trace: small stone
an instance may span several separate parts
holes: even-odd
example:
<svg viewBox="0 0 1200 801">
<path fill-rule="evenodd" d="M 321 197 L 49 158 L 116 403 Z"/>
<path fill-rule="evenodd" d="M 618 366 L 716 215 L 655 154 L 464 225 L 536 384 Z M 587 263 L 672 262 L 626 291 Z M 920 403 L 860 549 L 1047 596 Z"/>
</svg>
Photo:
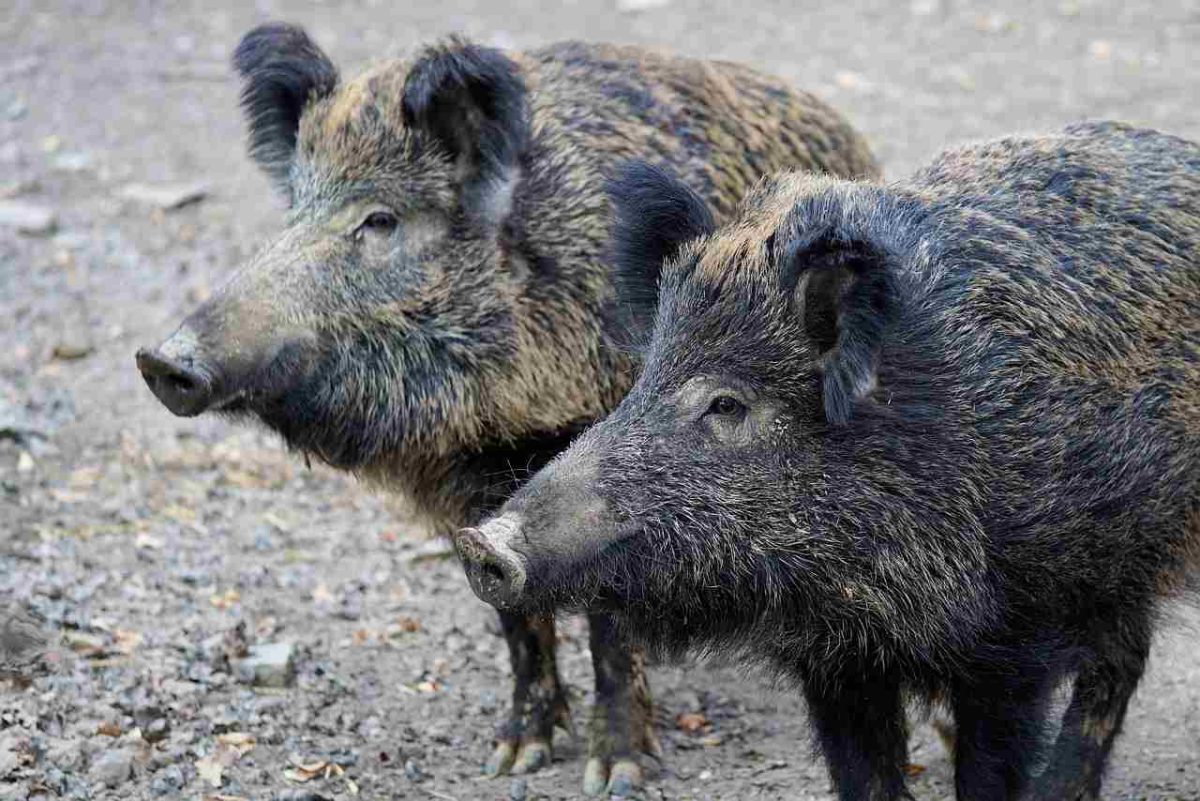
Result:
<svg viewBox="0 0 1200 801">
<path fill-rule="evenodd" d="M 873 88 L 872 84 L 862 75 L 858 73 L 850 71 L 843 70 L 836 72 L 834 78 L 835 82 L 839 88 L 851 92 L 866 93 L 870 92 Z"/>
<path fill-rule="evenodd" d="M 46 207 L 13 200 L 8 201 L 0 201 L 0 226 L 14 228 L 21 233 L 33 235 L 44 235 L 52 233 L 57 225 L 57 220 L 53 210 Z"/>
<path fill-rule="evenodd" d="M 115 788 L 126 782 L 130 778 L 133 768 L 133 754 L 125 749 L 114 749 L 105 752 L 97 759 L 93 763 L 89 771 L 89 776 L 92 780 L 110 788 Z"/>
<path fill-rule="evenodd" d="M 21 761 L 16 749 L 12 743 L 5 742 L 0 745 L 0 779 L 6 778 L 20 767 Z"/>
<path fill-rule="evenodd" d="M 528 787 L 526 778 L 516 778 L 511 781 L 509 789 L 509 797 L 510 801 L 525 801 Z"/>
<path fill-rule="evenodd" d="M 235 665 L 236 673 L 240 680 L 257 686 L 272 687 L 285 687 L 290 685 L 294 677 L 294 646 L 290 643 L 270 643 L 261 645 L 251 646 L 246 657 L 237 661 Z"/>
<path fill-rule="evenodd" d="M 131 183 L 121 189 L 120 194 L 124 199 L 155 207 L 163 211 L 171 211 L 199 201 L 207 196 L 209 190 L 203 185 L 198 183 L 160 184 Z"/>
<path fill-rule="evenodd" d="M 18 456 L 17 469 L 19 473 L 27 473 L 32 471 L 36 465 L 36 464 L 31 454 L 27 451 L 22 450 Z"/>
<path fill-rule="evenodd" d="M 1103 40 L 1094 40 L 1089 45 L 1089 53 L 1094 60 L 1101 61 L 1105 61 L 1111 58 L 1113 51 L 1113 47 L 1110 42 Z"/>
<path fill-rule="evenodd" d="M 82 753 L 78 741 L 69 739 L 54 739 L 46 749 L 46 761 L 50 764 L 63 771 L 72 772 L 77 770 L 81 767 L 82 759 Z"/>
<path fill-rule="evenodd" d="M 51 162 L 52 168 L 59 171 L 68 172 L 82 172 L 92 168 L 92 158 L 89 153 L 82 151 L 64 151 L 55 155 Z"/>
<path fill-rule="evenodd" d="M 410 759 L 404 763 L 404 774 L 408 780 L 415 783 L 422 781 L 425 777 L 424 773 L 416 762 Z"/>
<path fill-rule="evenodd" d="M 150 784 L 150 792 L 157 796 L 176 796 L 186 783 L 185 777 L 181 768 L 177 763 L 167 766 L 157 774 Z"/>
<path fill-rule="evenodd" d="M 56 359 L 67 361 L 81 359 L 91 354 L 94 350 L 93 345 L 83 337 L 65 339 L 55 344 L 52 350 L 52 356 Z"/>
</svg>

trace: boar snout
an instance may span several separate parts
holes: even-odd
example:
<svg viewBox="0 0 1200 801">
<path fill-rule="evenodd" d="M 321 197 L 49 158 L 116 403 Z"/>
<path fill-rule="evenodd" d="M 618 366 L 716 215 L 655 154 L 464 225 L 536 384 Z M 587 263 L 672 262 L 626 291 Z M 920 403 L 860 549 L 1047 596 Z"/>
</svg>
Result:
<svg viewBox="0 0 1200 801">
<path fill-rule="evenodd" d="M 463 528 L 454 538 L 455 546 L 463 564 L 471 587 L 479 598 L 499 608 L 508 608 L 520 604 L 526 581 L 526 570 L 523 558 L 508 545 L 520 530 L 522 522 L 516 515 L 509 513 L 488 521 L 479 528 Z"/>
<path fill-rule="evenodd" d="M 214 371 L 198 362 L 192 348 L 186 343 L 190 338 L 181 331 L 158 348 L 142 348 L 137 351 L 136 360 L 137 366 L 149 388 L 162 404 L 175 415 L 183 417 L 196 416 L 211 408 L 219 393 L 218 382 Z"/>
</svg>

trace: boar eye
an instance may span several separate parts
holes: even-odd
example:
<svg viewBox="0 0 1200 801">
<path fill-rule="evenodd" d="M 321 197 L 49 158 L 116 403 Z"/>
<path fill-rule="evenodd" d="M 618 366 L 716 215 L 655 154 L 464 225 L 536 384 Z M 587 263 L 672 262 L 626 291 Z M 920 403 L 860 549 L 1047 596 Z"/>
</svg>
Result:
<svg viewBox="0 0 1200 801">
<path fill-rule="evenodd" d="M 719 395 L 714 397 L 709 406 L 708 413 L 725 417 L 729 417 L 741 414 L 745 410 L 745 406 L 737 399 L 729 395 Z"/>
<path fill-rule="evenodd" d="M 360 225 L 360 231 L 369 231 L 378 234 L 386 235 L 391 233 L 398 225 L 398 218 L 391 212 L 378 210 L 369 214 Z"/>
</svg>

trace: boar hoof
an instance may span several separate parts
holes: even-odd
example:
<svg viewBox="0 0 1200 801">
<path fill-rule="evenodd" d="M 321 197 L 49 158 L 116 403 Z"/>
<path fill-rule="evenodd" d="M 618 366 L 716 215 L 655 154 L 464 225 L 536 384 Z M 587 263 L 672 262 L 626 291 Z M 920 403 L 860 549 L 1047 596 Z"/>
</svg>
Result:
<svg viewBox="0 0 1200 801">
<path fill-rule="evenodd" d="M 608 795 L 623 798 L 629 796 L 642 785 L 642 769 L 636 761 L 629 759 L 621 759 L 613 763 L 610 771 L 606 759 L 594 757 L 588 760 L 585 769 L 583 788 L 584 794 L 589 796 Z"/>
<path fill-rule="evenodd" d="M 524 743 L 519 751 L 512 769 L 512 774 L 522 774 L 534 772 L 550 764 L 551 760 L 551 745 L 546 741 L 534 739 Z"/>
<path fill-rule="evenodd" d="M 603 793 L 607 785 L 608 777 L 607 762 L 604 758 L 593 757 L 586 762 L 583 783 L 583 791 L 585 795 L 596 796 Z"/>
<path fill-rule="evenodd" d="M 486 776 L 496 776 L 508 773 L 515 760 L 517 748 L 515 743 L 507 741 L 500 741 L 482 770 Z"/>
</svg>

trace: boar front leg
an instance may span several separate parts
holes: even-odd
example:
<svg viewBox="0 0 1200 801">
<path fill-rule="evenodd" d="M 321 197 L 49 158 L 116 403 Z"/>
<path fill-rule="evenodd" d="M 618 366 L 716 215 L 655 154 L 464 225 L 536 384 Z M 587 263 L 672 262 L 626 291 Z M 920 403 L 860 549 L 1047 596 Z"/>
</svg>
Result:
<svg viewBox="0 0 1200 801">
<path fill-rule="evenodd" d="M 907 728 L 899 682 L 880 676 L 847 673 L 822 680 L 805 680 L 805 695 L 820 749 L 828 765 L 834 787 L 840 801 L 894 801 L 911 797 L 905 787 L 904 767 L 907 762 Z"/>
<path fill-rule="evenodd" d="M 1142 676 L 1150 648 L 1150 625 L 1146 619 L 1126 620 L 1105 638 L 1093 659 L 1081 669 L 1076 679 L 1072 696 L 1048 767 L 1036 783 L 1034 797 L 1038 801 L 1092 801 L 1099 798 L 1103 776 L 1110 752 L 1123 723 L 1129 702 Z"/>
<path fill-rule="evenodd" d="M 555 724 L 570 728 L 570 714 L 565 691 L 558 676 L 555 646 L 555 624 L 552 616 L 527 617 L 502 610 L 499 614 L 502 629 L 509 648 L 514 684 L 510 717 L 498 728 L 496 748 L 484 768 L 485 773 L 491 775 L 532 772 L 550 763 L 552 739 Z"/>
<path fill-rule="evenodd" d="M 960 682 L 953 688 L 951 701 L 955 720 L 955 779 L 957 798 L 961 801 L 1014 801 L 1023 797 L 1031 783 L 1030 776 L 1044 748 L 1044 732 L 1053 682 L 1053 678 L 1048 671 L 1032 675 L 1018 675 L 986 670 L 974 670 L 971 682 Z"/>
<path fill-rule="evenodd" d="M 641 784 L 641 771 L 638 761 L 639 754 L 648 753 L 658 757 L 661 752 L 653 727 L 653 712 L 642 651 L 632 649 L 618 633 L 615 621 L 608 615 L 589 615 L 590 645 L 595 676 L 595 702 L 590 723 L 588 749 L 583 788 L 586 795 L 610 794 L 624 797 Z"/>
</svg>

